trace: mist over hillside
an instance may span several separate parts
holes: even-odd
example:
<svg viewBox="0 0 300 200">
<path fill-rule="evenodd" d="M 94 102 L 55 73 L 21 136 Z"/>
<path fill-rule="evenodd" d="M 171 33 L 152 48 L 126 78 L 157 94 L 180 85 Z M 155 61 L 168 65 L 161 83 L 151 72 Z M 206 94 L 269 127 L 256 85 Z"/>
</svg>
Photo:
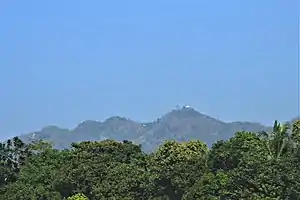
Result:
<svg viewBox="0 0 300 200">
<path fill-rule="evenodd" d="M 49 141 L 53 143 L 54 147 L 60 149 L 69 148 L 72 142 L 91 141 L 98 141 L 108 139 L 120 141 L 127 140 L 132 141 L 136 144 L 141 144 L 143 149 L 148 152 L 153 150 L 165 140 L 187 141 L 189 140 L 198 139 L 205 142 L 210 146 L 218 140 L 225 140 L 231 137 L 238 131 L 242 131 L 242 130 L 254 132 L 265 130 L 268 131 L 270 128 L 258 123 L 244 122 L 239 122 L 239 121 L 227 123 L 203 114 L 188 105 L 172 110 L 156 120 L 151 122 L 143 123 L 138 122 L 119 116 L 113 116 L 102 122 L 91 120 L 87 120 L 77 125 L 77 127 L 71 130 L 62 128 L 55 126 L 49 126 L 45 127 L 39 131 L 22 135 L 20 137 L 23 141 L 28 142 L 41 139 Z"/>
</svg>

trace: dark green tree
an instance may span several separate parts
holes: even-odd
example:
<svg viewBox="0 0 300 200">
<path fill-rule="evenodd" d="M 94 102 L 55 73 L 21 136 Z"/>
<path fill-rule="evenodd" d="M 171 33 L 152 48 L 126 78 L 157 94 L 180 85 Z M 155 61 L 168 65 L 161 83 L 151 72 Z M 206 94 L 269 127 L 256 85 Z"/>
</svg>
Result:
<svg viewBox="0 0 300 200">
<path fill-rule="evenodd" d="M 207 146 L 203 143 L 199 141 L 192 141 L 188 142 L 180 143 L 173 141 L 168 141 L 161 145 L 158 149 L 150 158 L 149 167 L 151 174 L 151 179 L 153 186 L 153 197 L 163 197 L 166 199 L 174 200 L 178 200 L 182 198 L 187 189 L 194 185 L 194 183 L 202 177 L 204 173 L 208 170 L 206 161 L 207 157 L 208 150 Z"/>
</svg>

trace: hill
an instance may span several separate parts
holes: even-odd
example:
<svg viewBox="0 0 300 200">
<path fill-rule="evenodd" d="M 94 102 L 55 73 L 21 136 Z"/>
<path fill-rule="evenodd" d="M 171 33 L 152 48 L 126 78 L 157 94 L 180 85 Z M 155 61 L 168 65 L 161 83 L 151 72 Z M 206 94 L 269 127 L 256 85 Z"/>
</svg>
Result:
<svg viewBox="0 0 300 200">
<path fill-rule="evenodd" d="M 198 139 L 207 143 L 209 146 L 217 140 L 225 140 L 234 135 L 235 132 L 244 130 L 255 132 L 263 130 L 269 131 L 269 128 L 258 123 L 242 122 L 238 122 L 226 123 L 203 114 L 188 106 L 177 109 L 175 109 L 152 122 L 146 123 L 141 123 L 122 117 L 117 116 L 111 117 L 102 122 L 89 120 L 82 122 L 73 130 L 64 129 L 56 126 L 48 126 L 37 132 L 21 135 L 20 137 L 24 142 L 29 142 L 33 139 L 41 139 L 49 141 L 53 143 L 55 148 L 61 149 L 70 147 L 71 142 L 94 141 L 109 139 L 118 140 L 116 141 L 128 140 L 132 141 L 136 144 L 141 144 L 143 149 L 148 152 L 153 150 L 165 140 L 188 141 L 186 140 Z"/>
</svg>

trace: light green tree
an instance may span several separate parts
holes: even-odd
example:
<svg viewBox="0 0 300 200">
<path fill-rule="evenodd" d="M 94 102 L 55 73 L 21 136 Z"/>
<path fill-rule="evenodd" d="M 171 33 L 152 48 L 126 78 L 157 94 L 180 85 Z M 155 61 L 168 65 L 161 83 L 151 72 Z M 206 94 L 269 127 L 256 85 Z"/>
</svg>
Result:
<svg viewBox="0 0 300 200">
<path fill-rule="evenodd" d="M 88 199 L 84 194 L 80 193 L 76 194 L 67 198 L 67 200 L 88 200 Z"/>
<path fill-rule="evenodd" d="M 152 156 L 149 163 L 149 169 L 151 173 L 151 180 L 153 184 L 153 191 L 156 191 L 155 197 L 160 196 L 164 197 L 167 199 L 180 200 L 189 187 L 190 188 L 195 182 L 201 178 L 203 174 L 207 171 L 207 165 L 206 161 L 207 157 L 208 149 L 206 145 L 200 141 L 195 141 L 185 142 L 181 143 L 173 141 L 167 141 L 162 145 L 158 149 Z"/>
<path fill-rule="evenodd" d="M 269 132 L 263 131 L 258 134 L 258 135 L 263 142 L 268 152 L 268 158 L 270 159 L 277 160 L 283 155 L 290 151 L 294 152 L 296 150 L 300 143 L 300 132 L 299 130 L 300 124 L 299 120 L 294 122 L 291 129 L 289 123 L 280 124 L 277 120 L 274 123 L 272 131 L 268 133 Z"/>
</svg>

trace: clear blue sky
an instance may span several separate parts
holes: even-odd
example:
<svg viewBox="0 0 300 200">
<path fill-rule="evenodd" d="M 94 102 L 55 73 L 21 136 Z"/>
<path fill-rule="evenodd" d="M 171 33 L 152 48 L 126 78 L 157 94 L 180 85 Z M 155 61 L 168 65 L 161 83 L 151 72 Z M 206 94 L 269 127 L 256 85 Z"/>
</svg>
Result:
<svg viewBox="0 0 300 200">
<path fill-rule="evenodd" d="M 244 120 L 270 124 L 274 119 L 289 120 L 297 115 L 297 54 L 298 39 L 297 16 L 299 7 L 296 0 L 283 1 L 279 0 L 195 0 L 185 1 L 181 0 L 123 1 L 92 1 L 56 0 L 48 1 L 32 0 L 20 1 L 2 1 L 0 8 L 0 98 L 0 123 L 1 139 L 17 134 L 38 130 L 44 126 L 53 124 L 72 129 L 80 121 L 87 119 L 102 120 L 113 115 L 121 115 L 140 121 L 153 120 L 173 108 L 178 104 L 188 104 L 200 111 L 225 121 Z"/>
</svg>

